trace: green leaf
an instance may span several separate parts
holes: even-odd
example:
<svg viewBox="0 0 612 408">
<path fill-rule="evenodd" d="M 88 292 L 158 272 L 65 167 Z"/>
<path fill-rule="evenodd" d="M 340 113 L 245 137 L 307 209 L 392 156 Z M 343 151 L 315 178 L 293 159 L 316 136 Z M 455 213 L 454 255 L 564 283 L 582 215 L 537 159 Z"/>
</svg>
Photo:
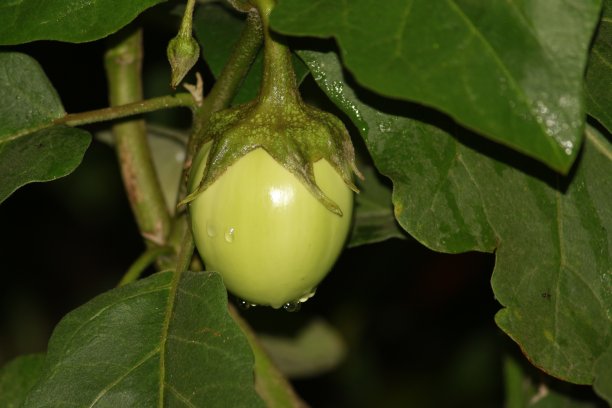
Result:
<svg viewBox="0 0 612 408">
<path fill-rule="evenodd" d="M 566 173 L 578 154 L 584 131 L 583 75 L 589 43 L 598 18 L 600 1 L 561 0 L 513 2 L 505 1 L 487 2 L 471 0 L 448 0 L 444 1 L 412 0 L 331 2 L 319 0 L 280 1 L 271 16 L 272 27 L 284 34 L 335 38 L 340 46 L 343 62 L 360 84 L 384 95 L 418 102 L 444 111 L 460 123 L 496 141 L 536 158 L 556 170 Z"/>
<path fill-rule="evenodd" d="M 612 377 L 612 347 L 609 347 L 607 351 L 599 358 L 595 365 L 594 373 L 595 377 L 594 388 L 598 395 L 599 395 L 603 398 L 612 406 L 612 381 L 610 380 Z"/>
<path fill-rule="evenodd" d="M 0 108 L 0 114 L 2 118 L 0 125 L 0 141 L 7 139 L 31 129 L 36 129 L 41 126 L 46 126 L 50 122 L 65 115 L 63 107 L 56 91 L 48 80 L 39 64 L 32 58 L 24 54 L 12 52 L 1 52 L 0 57 Z"/>
<path fill-rule="evenodd" d="M 44 354 L 33 354 L 18 357 L 8 363 L 0 369 L 0 406 L 4 408 L 16 408 L 20 407 L 30 389 L 35 385 L 40 376 L 45 358 Z"/>
<path fill-rule="evenodd" d="M 359 168 L 364 176 L 364 181 L 356 180 L 361 193 L 356 195 L 355 202 L 353 228 L 348 243 L 348 247 L 355 247 L 361 245 L 376 243 L 393 238 L 406 238 L 405 234 L 397 222 L 394 216 L 390 188 L 381 182 L 380 177 L 372 166 L 362 166 Z"/>
<path fill-rule="evenodd" d="M 176 290 L 176 303 L 169 305 L 173 272 L 161 272 L 147 278 L 100 295 L 67 315 L 57 326 L 50 341 L 47 358 L 41 380 L 29 395 L 24 407 L 88 407 L 92 406 L 125 407 L 185 406 L 196 407 L 256 407 L 262 405 L 253 388 L 253 358 L 246 339 L 228 314 L 226 293 L 219 275 L 205 272 L 185 272 Z"/>
<path fill-rule="evenodd" d="M 471 134 L 431 112 L 406 103 L 393 103 L 349 86 L 344 81 L 342 69 L 336 54 L 305 51 L 300 54 L 306 61 L 322 89 L 354 122 L 360 131 L 379 171 L 391 179 L 394 185 L 393 200 L 398 221 L 415 238 L 430 248 L 445 252 L 484 251 L 496 253 L 496 263 L 492 284 L 496 298 L 504 307 L 496 317 L 497 324 L 516 341 L 534 364 L 555 376 L 572 382 L 590 384 L 594 380 L 594 362 L 612 346 L 612 276 L 610 272 L 612 233 L 612 149 L 609 142 L 589 127 L 581 156 L 569 176 L 563 177 L 496 144 L 473 138 Z M 415 119 L 420 117 L 438 124 L 438 128 Z M 383 106 L 395 114 L 378 111 Z M 600 378 L 610 383 L 612 378 Z"/>
<path fill-rule="evenodd" d="M 262 333 L 258 337 L 263 347 L 268 353 L 271 359 L 282 373 L 291 378 L 305 378 L 323 374 L 337 367 L 343 360 L 346 354 L 346 345 L 337 330 L 328 323 L 320 319 L 314 319 L 306 325 L 294 336 L 289 337 Z"/>
<path fill-rule="evenodd" d="M 214 75 L 218 76 L 223 68 L 232 50 L 233 46 L 240 36 L 244 22 L 244 15 L 232 10 L 223 3 L 213 3 L 200 6 L 194 16 L 194 29 L 197 37 L 202 46 L 202 54 Z M 244 103 L 254 99 L 258 95 L 263 69 L 263 54 L 260 50 L 250 69 L 231 105 Z M 298 84 L 303 80 L 308 73 L 307 67 L 297 58 L 293 58 L 294 67 Z"/>
<path fill-rule="evenodd" d="M 0 53 L 0 135 L 0 175 L 0 203 L 19 187 L 31 182 L 53 180 L 71 173 L 80 163 L 91 139 L 90 134 L 82 130 L 61 126 L 51 127 L 54 120 L 65 115 L 64 110 L 57 94 L 36 61 L 24 54 L 10 52 Z"/>
<path fill-rule="evenodd" d="M 505 403 L 505 408 L 524 408 L 528 407 L 547 408 L 595 408 L 601 406 L 595 399 L 591 400 L 585 400 L 576 396 L 573 387 L 567 383 L 563 384 L 549 377 L 545 377 L 541 375 L 537 377 L 529 373 L 530 370 L 523 367 L 516 358 L 508 356 L 504 360 L 504 369 L 506 398 Z"/>
<path fill-rule="evenodd" d="M 612 93 L 611 89 L 612 79 L 612 0 L 603 0 L 603 12 L 591 52 L 589 58 L 589 62 L 586 75 L 586 94 L 587 112 L 594 117 L 612 133 Z"/>
<path fill-rule="evenodd" d="M 77 43 L 91 41 L 104 37 L 115 32 L 130 22 L 144 10 L 166 0 L 47 0 L 43 1 L 33 0 L 20 0 L 18 1 L 6 1 L 0 2 L 0 45 L 20 44 L 38 40 L 57 40 Z"/>
</svg>

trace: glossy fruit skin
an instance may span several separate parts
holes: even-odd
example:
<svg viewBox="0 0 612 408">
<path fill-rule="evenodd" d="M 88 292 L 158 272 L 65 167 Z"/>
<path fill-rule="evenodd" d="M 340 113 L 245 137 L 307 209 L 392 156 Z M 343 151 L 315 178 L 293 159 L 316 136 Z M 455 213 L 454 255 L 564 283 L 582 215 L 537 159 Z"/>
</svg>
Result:
<svg viewBox="0 0 612 408">
<path fill-rule="evenodd" d="M 228 290 L 248 303 L 279 308 L 287 303 L 306 300 L 313 294 L 316 287 L 333 266 L 345 243 L 351 224 L 353 201 L 353 193 L 327 161 L 321 160 L 313 164 L 317 185 L 342 209 L 342 217 L 334 214 L 318 201 L 296 177 L 280 165 L 262 149 L 258 148 L 241 158 L 227 169 L 225 173 L 190 203 L 190 211 L 195 242 L 208 270 L 220 273 Z M 191 191 L 196 188 L 204 171 L 208 150 L 205 146 L 197 155 L 192 172 Z"/>
</svg>

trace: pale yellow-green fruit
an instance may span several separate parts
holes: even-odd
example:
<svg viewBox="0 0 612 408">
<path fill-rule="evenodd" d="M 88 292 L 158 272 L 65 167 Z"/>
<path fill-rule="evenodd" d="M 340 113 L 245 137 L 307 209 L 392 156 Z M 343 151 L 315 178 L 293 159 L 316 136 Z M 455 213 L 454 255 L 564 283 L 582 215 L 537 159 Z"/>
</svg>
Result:
<svg viewBox="0 0 612 408">
<path fill-rule="evenodd" d="M 262 149 L 256 149 L 232 164 L 225 173 L 189 204 L 195 241 L 208 270 L 220 273 L 228 290 L 249 304 L 266 305 L 278 308 L 288 303 L 302 302 L 308 299 L 332 267 L 343 248 L 351 224 L 353 201 L 353 193 L 327 161 L 321 160 L 313 164 L 317 186 L 342 209 L 342 217 L 334 214 L 312 195 L 296 177 L 280 165 Z M 208 145 L 195 157 L 190 189 L 196 189 L 205 169 Z"/>
</svg>

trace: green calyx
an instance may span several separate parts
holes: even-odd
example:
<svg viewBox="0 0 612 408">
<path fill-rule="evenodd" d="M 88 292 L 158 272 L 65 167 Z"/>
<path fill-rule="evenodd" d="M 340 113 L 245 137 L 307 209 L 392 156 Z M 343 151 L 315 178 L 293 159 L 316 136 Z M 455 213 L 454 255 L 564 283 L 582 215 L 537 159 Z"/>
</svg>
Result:
<svg viewBox="0 0 612 408">
<path fill-rule="evenodd" d="M 347 130 L 342 122 L 334 115 L 305 104 L 300 97 L 293 70 L 290 51 L 271 36 L 268 29 L 268 18 L 271 8 L 269 0 L 261 0 L 262 6 L 256 5 L 262 19 L 265 34 L 264 53 L 264 71 L 259 95 L 255 100 L 243 105 L 220 111 L 212 115 L 204 131 L 205 139 L 202 143 L 212 142 L 203 176 L 199 185 L 181 204 L 188 203 L 215 182 L 230 166 L 248 153 L 259 148 L 264 149 L 272 158 L 297 177 L 326 208 L 340 216 L 342 212 L 337 204 L 323 193 L 317 185 L 312 165 L 319 160 L 327 160 L 351 189 L 359 192 L 352 180 L 353 173 L 362 178 L 355 164 L 354 149 Z"/>
<path fill-rule="evenodd" d="M 216 113 L 211 117 L 207 135 L 212 141 L 206 168 L 201 182 L 197 189 L 185 199 L 185 203 L 190 201 L 212 184 L 224 173 L 226 169 L 246 154 L 258 148 L 262 148 L 275 160 L 299 179 L 326 208 L 339 215 L 343 214 L 337 204 L 327 197 L 316 184 L 313 171 L 313 163 L 322 159 L 327 160 L 335 169 L 351 189 L 358 191 L 352 180 L 352 172 L 359 174 L 354 163 L 354 152 L 348 133 L 340 120 L 332 115 L 304 104 L 287 104 L 273 109 L 257 101 Z"/>
</svg>

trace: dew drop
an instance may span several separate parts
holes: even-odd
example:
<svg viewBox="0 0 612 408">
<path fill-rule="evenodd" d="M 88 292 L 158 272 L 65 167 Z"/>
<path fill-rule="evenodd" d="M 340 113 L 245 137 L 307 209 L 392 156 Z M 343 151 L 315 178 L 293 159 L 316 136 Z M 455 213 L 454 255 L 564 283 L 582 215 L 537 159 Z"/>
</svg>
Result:
<svg viewBox="0 0 612 408">
<path fill-rule="evenodd" d="M 214 227 L 210 224 L 208 224 L 207 227 L 207 234 L 210 238 L 214 238 L 216 235 L 216 231 Z"/>
<path fill-rule="evenodd" d="M 381 133 L 386 133 L 391 131 L 392 129 L 390 124 L 388 123 L 381 122 L 378 127 Z"/>
<path fill-rule="evenodd" d="M 564 151 L 567 155 L 571 155 L 573 152 L 573 150 L 574 146 L 572 141 L 563 141 L 562 140 L 561 145 L 564 149 Z"/>
<path fill-rule="evenodd" d="M 247 310 L 251 308 L 256 306 L 256 304 L 248 302 L 248 301 L 242 299 L 238 299 L 237 302 L 239 308 L 243 310 Z"/>
<path fill-rule="evenodd" d="M 288 302 L 283 305 L 283 309 L 288 312 L 296 312 L 300 310 L 301 308 L 301 303 L 298 299 L 298 301 L 294 301 Z"/>
<path fill-rule="evenodd" d="M 230 227 L 227 231 L 224 236 L 225 237 L 225 241 L 229 243 L 233 242 L 234 238 L 235 231 L 234 227 Z"/>
<path fill-rule="evenodd" d="M 313 288 L 313 289 L 308 292 L 302 295 L 303 296 L 299 299 L 299 303 L 303 303 L 310 299 L 311 298 L 316 294 L 316 288 Z"/>
</svg>

